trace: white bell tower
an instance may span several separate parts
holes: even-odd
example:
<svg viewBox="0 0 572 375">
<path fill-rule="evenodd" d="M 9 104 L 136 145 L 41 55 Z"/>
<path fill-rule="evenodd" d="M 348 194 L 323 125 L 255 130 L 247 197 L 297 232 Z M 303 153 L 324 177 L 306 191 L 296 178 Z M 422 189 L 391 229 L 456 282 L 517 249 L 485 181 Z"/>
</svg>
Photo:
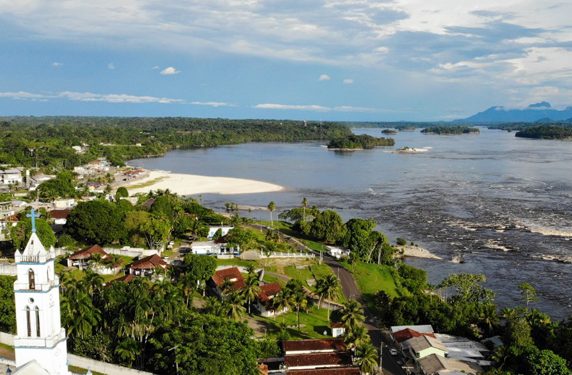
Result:
<svg viewBox="0 0 572 375">
<path fill-rule="evenodd" d="M 67 351 L 65 330 L 61 327 L 60 314 L 59 279 L 55 274 L 54 264 L 55 254 L 53 247 L 47 252 L 36 233 L 35 221 L 36 215 L 33 209 L 31 213 L 32 231 L 31 236 L 23 252 L 16 251 L 15 258 L 17 269 L 17 279 L 14 285 L 17 327 L 17 332 L 14 342 L 16 362 L 16 367 L 19 368 L 34 360 L 50 375 L 61 375 L 68 374 L 67 363 Z"/>
</svg>

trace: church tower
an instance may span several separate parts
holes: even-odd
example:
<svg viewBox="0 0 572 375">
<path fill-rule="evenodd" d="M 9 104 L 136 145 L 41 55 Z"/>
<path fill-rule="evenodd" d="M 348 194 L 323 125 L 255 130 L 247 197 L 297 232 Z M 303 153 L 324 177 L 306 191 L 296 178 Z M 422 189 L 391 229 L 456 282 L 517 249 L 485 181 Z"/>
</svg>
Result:
<svg viewBox="0 0 572 375">
<path fill-rule="evenodd" d="M 33 209 L 30 215 L 32 224 L 32 233 L 23 252 L 16 251 L 15 258 L 17 269 L 17 279 L 14 285 L 17 327 L 17 332 L 14 342 L 16 361 L 16 367 L 19 368 L 34 361 L 50 375 L 61 375 L 68 374 L 67 363 L 67 351 L 65 330 L 61 327 L 60 312 L 59 279 L 55 274 L 54 264 L 55 254 L 53 247 L 47 252 L 36 233 L 35 221 L 36 217 Z"/>
</svg>

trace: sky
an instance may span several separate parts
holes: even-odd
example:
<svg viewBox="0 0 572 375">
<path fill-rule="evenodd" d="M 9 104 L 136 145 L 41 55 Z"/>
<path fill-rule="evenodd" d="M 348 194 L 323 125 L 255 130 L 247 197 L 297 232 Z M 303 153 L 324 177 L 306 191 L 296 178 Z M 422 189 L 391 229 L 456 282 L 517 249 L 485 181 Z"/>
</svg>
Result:
<svg viewBox="0 0 572 375">
<path fill-rule="evenodd" d="M 522 107 L 545 100 L 557 108 L 572 105 L 572 1 L 568 0 L 376 0 L 82 0 L 0 0 L 0 116 L 21 115 L 182 116 L 240 118 L 283 118 L 307 120 L 410 121 L 448 120 L 466 117 L 491 106 Z"/>
</svg>

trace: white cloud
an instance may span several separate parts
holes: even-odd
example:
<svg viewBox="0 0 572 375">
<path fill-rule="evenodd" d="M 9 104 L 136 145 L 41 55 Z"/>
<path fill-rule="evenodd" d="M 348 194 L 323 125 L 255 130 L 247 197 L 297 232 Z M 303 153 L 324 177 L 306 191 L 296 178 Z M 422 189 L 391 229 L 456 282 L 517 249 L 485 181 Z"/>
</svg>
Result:
<svg viewBox="0 0 572 375">
<path fill-rule="evenodd" d="M 18 91 L 16 92 L 0 92 L 0 98 L 7 98 L 17 100 L 45 101 L 53 96 L 44 94 L 32 93 L 24 91 Z"/>
<path fill-rule="evenodd" d="M 325 106 L 312 104 L 299 105 L 268 103 L 254 105 L 254 108 L 260 109 L 279 110 L 311 111 L 314 112 L 359 112 L 363 113 L 370 112 L 376 112 L 376 110 L 372 108 L 362 107 L 349 106 L 345 105 L 332 107 Z"/>
<path fill-rule="evenodd" d="M 58 94 L 58 97 L 64 98 L 72 101 L 93 102 L 122 103 L 132 103 L 136 104 L 157 103 L 165 104 L 178 103 L 183 103 L 184 101 L 180 99 L 175 99 L 162 97 L 146 96 L 140 96 L 125 94 L 99 94 L 88 92 L 76 92 L 66 91 Z"/>
<path fill-rule="evenodd" d="M 181 72 L 174 67 L 171 66 L 166 68 L 162 70 L 161 70 L 160 74 L 163 75 L 175 75 L 180 73 Z"/>
<path fill-rule="evenodd" d="M 64 65 L 62 64 L 64 63 L 59 62 L 54 62 L 51 64 L 53 68 L 59 68 Z"/>
<path fill-rule="evenodd" d="M 153 66 L 151 69 L 153 70 L 157 70 L 161 68 L 157 65 Z"/>
<path fill-rule="evenodd" d="M 350 78 L 347 78 L 343 80 L 343 84 L 348 85 L 350 85 L 354 83 L 354 80 Z"/>
<path fill-rule="evenodd" d="M 206 106 L 215 107 L 213 108 L 224 107 L 236 107 L 236 105 L 230 103 L 214 101 L 200 102 L 202 101 L 194 101 L 190 103 L 193 105 Z"/>
<path fill-rule="evenodd" d="M 111 70 L 115 70 L 115 66 L 114 63 L 108 63 L 107 66 L 108 69 Z"/>
<path fill-rule="evenodd" d="M 319 77 L 319 81 L 327 81 L 331 80 L 331 77 L 329 75 L 325 74 L 321 74 Z"/>
</svg>

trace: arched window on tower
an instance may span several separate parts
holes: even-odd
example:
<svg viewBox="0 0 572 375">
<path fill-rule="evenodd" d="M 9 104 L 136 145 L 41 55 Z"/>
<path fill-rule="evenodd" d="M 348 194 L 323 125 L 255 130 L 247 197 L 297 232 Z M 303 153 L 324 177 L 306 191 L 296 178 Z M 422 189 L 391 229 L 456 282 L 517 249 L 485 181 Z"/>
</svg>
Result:
<svg viewBox="0 0 572 375">
<path fill-rule="evenodd" d="M 29 284 L 29 288 L 30 290 L 34 290 L 35 288 L 35 275 L 33 270 L 31 269 L 29 269 L 28 274 Z"/>
<path fill-rule="evenodd" d="M 27 333 L 28 337 L 31 337 L 31 323 L 30 308 L 28 305 L 26 308 L 26 313 L 27 329 Z"/>
<path fill-rule="evenodd" d="M 41 336 L 40 331 L 40 316 L 39 307 L 37 306 L 35 307 L 36 323 L 36 336 L 39 337 Z"/>
</svg>

